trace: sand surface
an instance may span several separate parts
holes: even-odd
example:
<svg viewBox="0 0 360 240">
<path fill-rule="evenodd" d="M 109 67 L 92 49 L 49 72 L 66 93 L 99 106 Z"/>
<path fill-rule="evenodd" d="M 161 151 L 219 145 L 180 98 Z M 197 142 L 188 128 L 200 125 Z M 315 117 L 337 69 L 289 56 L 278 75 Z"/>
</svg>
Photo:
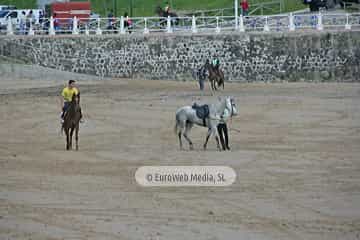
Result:
<svg viewBox="0 0 360 240">
<path fill-rule="evenodd" d="M 89 239 L 93 240 L 110 239 L 197 239 L 221 240 L 258 239 L 360 239 L 360 84 L 344 84 L 340 83 L 322 84 L 299 83 L 293 84 L 226 84 L 226 89 L 218 94 L 235 96 L 239 113 L 230 123 L 231 151 L 218 153 L 214 139 L 210 140 L 207 152 L 202 150 L 206 129 L 198 126 L 190 134 L 195 146 L 195 151 L 180 151 L 177 139 L 173 132 L 174 113 L 178 107 L 198 102 L 215 101 L 209 93 L 201 94 L 194 82 L 151 81 L 129 80 L 80 81 L 79 85 L 82 95 L 82 106 L 86 122 L 80 126 L 80 151 L 65 152 L 65 137 L 60 135 L 58 95 L 64 83 L 59 81 L 14 79 L 0 81 L 0 239 Z M 211 187 L 145 188 L 136 183 L 134 175 L 137 168 L 146 165 L 220 165 L 232 167 L 238 175 L 234 184 L 228 187 Z"/>
</svg>

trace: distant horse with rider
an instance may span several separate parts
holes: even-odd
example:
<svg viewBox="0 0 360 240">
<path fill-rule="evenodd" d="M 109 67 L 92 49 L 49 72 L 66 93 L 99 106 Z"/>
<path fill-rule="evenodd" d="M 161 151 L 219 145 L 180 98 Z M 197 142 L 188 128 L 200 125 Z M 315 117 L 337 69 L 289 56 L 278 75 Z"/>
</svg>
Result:
<svg viewBox="0 0 360 240">
<path fill-rule="evenodd" d="M 172 11 L 171 12 L 169 7 L 166 7 L 165 10 L 160 7 L 162 6 L 157 6 L 155 10 L 155 12 L 159 17 L 166 18 L 170 17 L 172 25 L 179 25 L 180 20 L 178 16 L 175 12 Z M 167 20 L 161 19 L 160 21 L 160 25 L 164 27 L 166 26 L 167 22 Z"/>
<path fill-rule="evenodd" d="M 220 68 L 220 64 L 218 59 L 214 59 L 213 63 L 212 63 L 207 59 L 205 63 L 197 72 L 197 76 L 199 80 L 200 84 L 200 89 L 203 90 L 203 81 L 205 81 L 206 77 L 209 79 L 210 86 L 213 91 L 217 90 L 218 88 L 222 86 L 224 90 L 224 84 L 225 80 L 223 71 Z"/>
</svg>

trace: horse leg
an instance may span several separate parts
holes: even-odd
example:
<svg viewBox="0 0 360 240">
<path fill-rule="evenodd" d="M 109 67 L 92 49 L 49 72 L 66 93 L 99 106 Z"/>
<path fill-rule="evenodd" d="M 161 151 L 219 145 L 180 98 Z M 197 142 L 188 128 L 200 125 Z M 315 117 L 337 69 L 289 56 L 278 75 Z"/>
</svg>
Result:
<svg viewBox="0 0 360 240">
<path fill-rule="evenodd" d="M 70 149 L 72 149 L 72 141 L 74 130 L 73 126 L 70 131 L 70 142 L 69 140 Z"/>
<path fill-rule="evenodd" d="M 215 137 L 217 145 L 217 148 L 220 152 L 221 150 L 221 148 L 219 143 L 219 139 L 218 135 L 215 135 Z"/>
<path fill-rule="evenodd" d="M 66 150 L 69 150 L 70 149 L 69 142 L 69 129 L 67 128 L 65 128 L 66 140 Z"/>
<path fill-rule="evenodd" d="M 189 142 L 189 146 L 190 150 L 193 150 L 193 144 L 189 137 L 188 138 L 188 133 L 189 133 L 192 127 L 192 124 L 191 123 L 187 123 L 186 126 L 186 128 L 183 134 L 183 135 L 188 142 Z"/>
<path fill-rule="evenodd" d="M 79 129 L 79 125 L 78 123 L 75 130 L 75 134 L 76 146 L 76 150 L 77 152 L 79 148 L 78 145 L 78 137 Z"/>
<path fill-rule="evenodd" d="M 217 127 L 213 128 L 212 130 L 215 135 L 215 137 L 217 145 L 217 148 L 220 152 L 221 150 L 221 149 L 219 141 L 219 134 L 217 130 Z"/>
<path fill-rule="evenodd" d="M 183 150 L 183 146 L 181 136 L 182 135 L 181 132 L 182 131 L 178 132 L 179 143 L 180 145 L 180 150 Z"/>
<path fill-rule="evenodd" d="M 184 127 L 182 123 L 181 122 L 177 122 L 175 128 L 177 132 L 178 138 L 179 138 L 180 150 L 183 150 L 182 138 L 181 137 Z M 179 126 L 180 125 L 182 126 Z"/>
<path fill-rule="evenodd" d="M 205 142 L 203 146 L 204 150 L 206 150 L 207 146 L 207 145 L 209 138 L 210 137 L 212 132 L 210 128 L 209 127 L 207 134 Z"/>
<path fill-rule="evenodd" d="M 224 135 L 226 134 L 222 134 L 226 131 L 225 130 L 224 124 L 218 124 L 217 128 L 220 139 L 220 140 L 223 150 L 226 150 L 226 141 L 224 141 Z M 227 139 L 226 137 L 228 136 L 225 136 L 225 139 Z"/>
</svg>

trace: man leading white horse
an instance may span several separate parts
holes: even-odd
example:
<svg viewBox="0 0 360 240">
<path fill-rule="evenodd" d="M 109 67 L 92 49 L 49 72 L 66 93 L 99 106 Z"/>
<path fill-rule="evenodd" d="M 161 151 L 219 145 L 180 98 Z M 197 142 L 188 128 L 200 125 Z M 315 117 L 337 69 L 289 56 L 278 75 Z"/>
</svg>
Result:
<svg viewBox="0 0 360 240">
<path fill-rule="evenodd" d="M 192 106 L 184 106 L 180 108 L 176 111 L 176 121 L 174 130 L 177 135 L 179 139 L 180 149 L 183 149 L 182 136 L 188 141 L 190 149 L 191 151 L 193 148 L 193 144 L 191 140 L 188 135 L 191 129 L 195 124 L 200 126 L 207 127 L 208 131 L 205 142 L 203 146 L 205 151 L 210 136 L 215 136 L 216 141 L 218 150 L 222 151 L 221 150 L 219 142 L 219 136 L 218 132 L 217 127 L 225 110 L 228 110 L 231 116 L 237 115 L 237 111 L 234 99 L 229 97 L 225 97 L 220 99 L 219 101 L 213 104 L 208 104 L 201 106 L 194 105 Z"/>
</svg>

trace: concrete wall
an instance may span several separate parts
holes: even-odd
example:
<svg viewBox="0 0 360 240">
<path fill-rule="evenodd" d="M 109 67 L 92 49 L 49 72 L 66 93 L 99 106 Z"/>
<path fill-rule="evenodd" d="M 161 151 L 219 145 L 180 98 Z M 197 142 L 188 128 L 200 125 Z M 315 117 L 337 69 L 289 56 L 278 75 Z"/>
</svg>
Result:
<svg viewBox="0 0 360 240">
<path fill-rule="evenodd" d="M 39 80 L 39 79 L 47 81 L 56 80 L 66 82 L 70 79 L 82 80 L 99 79 L 103 79 L 96 77 L 90 75 L 80 74 L 64 71 L 57 70 L 34 65 L 30 65 L 8 62 L 2 62 L 0 58 L 0 81 L 5 80 L 10 80 L 14 79 L 15 80 L 20 79 L 35 80 Z"/>
<path fill-rule="evenodd" d="M 28 63 L 61 70 L 111 77 L 122 77 L 156 79 L 191 80 L 193 71 L 200 67 L 206 59 L 216 56 L 220 58 L 222 68 L 228 80 L 249 81 L 360 81 L 360 32 L 353 31 L 345 32 L 313 32 L 238 34 L 233 33 L 212 35 L 200 34 L 195 35 L 165 34 L 136 35 L 74 36 L 39 37 L 0 37 L 0 55 L 21 60 Z"/>
</svg>

